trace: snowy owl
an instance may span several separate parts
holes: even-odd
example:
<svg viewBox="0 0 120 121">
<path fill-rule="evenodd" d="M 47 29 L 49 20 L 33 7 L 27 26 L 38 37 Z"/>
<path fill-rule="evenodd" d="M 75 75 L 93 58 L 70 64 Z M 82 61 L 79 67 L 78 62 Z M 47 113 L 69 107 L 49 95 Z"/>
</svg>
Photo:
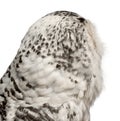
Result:
<svg viewBox="0 0 120 121">
<path fill-rule="evenodd" d="M 103 82 L 101 66 L 102 52 L 102 45 L 98 38 L 94 27 L 92 23 L 79 15 L 73 12 L 65 11 L 57 11 L 52 13 L 48 14 L 40 19 L 30 27 L 23 39 L 16 55 L 13 61 L 8 68 L 6 72 L 0 80 L 0 121 L 90 121 L 90 108 L 91 106 L 99 95 L 101 91 L 103 86 Z"/>
</svg>

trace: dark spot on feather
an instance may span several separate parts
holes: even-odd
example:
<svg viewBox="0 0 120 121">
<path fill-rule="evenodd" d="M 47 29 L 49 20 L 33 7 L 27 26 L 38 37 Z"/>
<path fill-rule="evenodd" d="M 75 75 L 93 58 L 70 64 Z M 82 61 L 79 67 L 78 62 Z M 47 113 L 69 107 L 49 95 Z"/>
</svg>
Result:
<svg viewBox="0 0 120 121">
<path fill-rule="evenodd" d="M 32 84 L 31 86 L 28 82 L 26 85 L 27 87 L 32 88 Z"/>
<path fill-rule="evenodd" d="M 21 80 L 24 81 L 25 81 L 25 79 L 22 75 Z"/>
<path fill-rule="evenodd" d="M 16 68 L 19 68 L 19 64 L 16 64 Z"/>
<path fill-rule="evenodd" d="M 20 94 L 21 92 L 21 91 L 18 87 L 17 83 L 16 83 L 14 78 L 12 76 L 11 78 L 11 83 L 12 81 L 15 89 L 15 90 L 19 92 Z"/>
<path fill-rule="evenodd" d="M 75 83 L 77 84 L 78 83 L 75 79 Z"/>
<path fill-rule="evenodd" d="M 22 54 L 19 59 L 19 63 L 22 63 Z"/>
<path fill-rule="evenodd" d="M 4 80 L 0 79 L 0 83 L 3 83 L 3 81 Z"/>
<path fill-rule="evenodd" d="M 62 66 L 58 64 L 57 63 L 56 68 L 60 69 L 61 67 Z"/>
<path fill-rule="evenodd" d="M 80 20 L 81 23 L 84 23 L 85 21 L 86 20 L 82 17 L 77 19 Z"/>
</svg>

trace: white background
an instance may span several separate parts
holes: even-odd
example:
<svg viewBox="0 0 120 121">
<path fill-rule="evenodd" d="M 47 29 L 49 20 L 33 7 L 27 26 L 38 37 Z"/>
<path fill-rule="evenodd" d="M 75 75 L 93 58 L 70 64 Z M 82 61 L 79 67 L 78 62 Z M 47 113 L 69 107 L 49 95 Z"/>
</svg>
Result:
<svg viewBox="0 0 120 121">
<path fill-rule="evenodd" d="M 51 12 L 58 10 L 68 10 L 73 11 L 78 13 L 84 17 L 91 20 L 96 25 L 99 35 L 105 46 L 105 52 L 102 65 L 105 84 L 105 87 L 101 95 L 96 101 L 94 105 L 91 109 L 91 121 L 120 121 L 120 77 L 119 75 L 120 71 L 119 66 L 120 68 L 120 5 L 119 0 L 18 0 L 0 0 L 0 78 L 6 70 L 8 66 L 11 62 L 16 54 L 17 50 L 19 47 L 21 41 L 28 29 L 34 22 L 44 15 Z"/>
</svg>

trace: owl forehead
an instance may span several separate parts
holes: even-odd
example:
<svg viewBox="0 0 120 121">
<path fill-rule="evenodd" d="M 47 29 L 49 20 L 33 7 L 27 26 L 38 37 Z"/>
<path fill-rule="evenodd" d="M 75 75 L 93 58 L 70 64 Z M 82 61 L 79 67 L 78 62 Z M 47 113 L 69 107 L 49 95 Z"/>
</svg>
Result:
<svg viewBox="0 0 120 121">
<path fill-rule="evenodd" d="M 52 44 L 62 42 L 66 42 L 67 40 L 67 43 L 72 41 L 72 44 L 77 43 L 79 37 L 79 40 L 81 40 L 83 36 L 82 36 L 85 32 L 85 22 L 86 20 L 78 15 L 74 13 L 65 11 L 56 11 L 58 12 L 51 13 L 44 17 L 39 20 L 32 26 L 31 27 L 28 33 L 28 36 L 30 36 L 31 41 L 35 41 L 35 39 L 41 39 L 42 37 L 44 38 L 43 41 L 47 41 L 49 45 L 50 43 Z M 74 41 L 72 40 L 76 40 L 77 41 Z M 69 41 L 68 40 L 69 37 Z"/>
<path fill-rule="evenodd" d="M 65 11 L 59 11 L 47 15 L 40 19 L 34 24 L 31 26 L 28 32 L 22 42 L 22 48 L 25 48 L 35 53 L 43 58 L 50 56 L 54 57 L 55 58 L 61 58 L 67 60 L 73 60 L 71 55 L 73 55 L 79 51 L 77 50 L 84 48 L 85 50 L 84 45 L 86 44 L 82 44 L 87 41 L 86 36 L 85 34 L 84 36 L 86 30 L 85 25 L 87 22 L 85 19 L 74 13 Z M 28 52 L 29 55 L 29 51 Z"/>
</svg>

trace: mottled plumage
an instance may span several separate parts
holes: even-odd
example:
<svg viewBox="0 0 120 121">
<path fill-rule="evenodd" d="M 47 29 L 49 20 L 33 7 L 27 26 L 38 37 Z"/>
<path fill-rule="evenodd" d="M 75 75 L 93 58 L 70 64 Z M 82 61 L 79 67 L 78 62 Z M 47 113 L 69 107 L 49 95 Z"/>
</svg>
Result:
<svg viewBox="0 0 120 121">
<path fill-rule="evenodd" d="M 0 121 L 90 121 L 90 116 L 89 111 L 91 106 L 96 98 L 100 93 L 102 89 L 101 61 L 102 55 L 102 46 L 98 39 L 94 28 L 90 21 L 85 19 L 77 14 L 72 12 L 64 11 L 56 11 L 58 12 L 51 13 L 43 17 L 31 26 L 21 43 L 21 45 L 14 60 L 8 68 L 6 72 L 0 80 Z"/>
</svg>

